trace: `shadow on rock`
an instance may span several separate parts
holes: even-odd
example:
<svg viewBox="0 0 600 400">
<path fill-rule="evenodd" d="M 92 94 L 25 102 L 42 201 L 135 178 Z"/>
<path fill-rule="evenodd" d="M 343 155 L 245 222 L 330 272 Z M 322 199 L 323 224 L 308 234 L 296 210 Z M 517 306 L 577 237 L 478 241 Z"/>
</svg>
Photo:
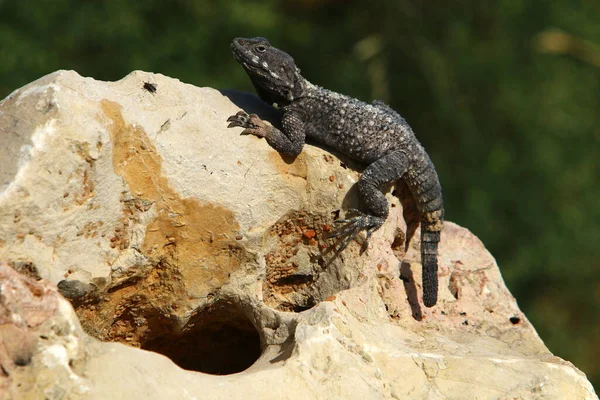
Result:
<svg viewBox="0 0 600 400">
<path fill-rule="evenodd" d="M 423 316 L 421 308 L 418 299 L 418 294 L 412 270 L 410 268 L 410 263 L 406 262 L 402 262 L 400 269 L 400 279 L 404 282 L 404 286 L 411 309 L 413 318 L 418 321 L 421 321 Z"/>
</svg>

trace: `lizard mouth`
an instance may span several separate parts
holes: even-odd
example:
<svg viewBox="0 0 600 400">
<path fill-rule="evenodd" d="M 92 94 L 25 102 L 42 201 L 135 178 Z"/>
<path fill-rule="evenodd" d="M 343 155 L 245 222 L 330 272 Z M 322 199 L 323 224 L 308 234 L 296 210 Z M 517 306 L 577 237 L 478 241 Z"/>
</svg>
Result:
<svg viewBox="0 0 600 400">
<path fill-rule="evenodd" d="M 243 63 L 245 58 L 243 48 L 236 37 L 232 42 L 230 46 L 232 53 L 234 57 L 238 62 Z"/>
<path fill-rule="evenodd" d="M 257 66 L 249 63 L 249 57 L 245 49 L 238 41 L 238 39 L 234 39 L 230 46 L 233 56 L 240 65 L 247 71 L 259 69 L 261 68 Z"/>
</svg>

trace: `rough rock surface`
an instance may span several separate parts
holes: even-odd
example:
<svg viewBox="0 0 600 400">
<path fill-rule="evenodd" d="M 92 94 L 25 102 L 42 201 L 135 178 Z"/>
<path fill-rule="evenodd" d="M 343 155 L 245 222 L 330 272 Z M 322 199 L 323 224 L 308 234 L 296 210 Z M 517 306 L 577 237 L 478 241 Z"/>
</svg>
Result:
<svg viewBox="0 0 600 400">
<path fill-rule="evenodd" d="M 405 255 L 401 205 L 391 193 L 387 197 L 393 205 L 387 224 L 373 235 L 369 249 L 359 257 L 359 244 L 352 244 L 341 257 L 333 259 L 332 243 L 324 238 L 335 216 L 331 211 L 356 206 L 357 166 L 310 144 L 297 159 L 283 158 L 260 139 L 238 136 L 239 129 L 227 129 L 226 118 L 242 108 L 268 118 L 270 110 L 249 95 L 195 87 L 161 75 L 136 71 L 118 82 L 101 82 L 61 70 L 17 90 L 0 104 L 0 259 L 8 265 L 0 267 L 0 398 L 30 399 L 233 398 L 288 399 L 597 399 L 596 393 L 581 371 L 548 351 L 504 285 L 497 264 L 478 239 L 465 229 L 447 222 L 440 247 L 440 302 L 432 310 L 421 307 L 418 234 Z M 142 88 L 147 81 L 157 86 L 155 93 Z"/>
</svg>

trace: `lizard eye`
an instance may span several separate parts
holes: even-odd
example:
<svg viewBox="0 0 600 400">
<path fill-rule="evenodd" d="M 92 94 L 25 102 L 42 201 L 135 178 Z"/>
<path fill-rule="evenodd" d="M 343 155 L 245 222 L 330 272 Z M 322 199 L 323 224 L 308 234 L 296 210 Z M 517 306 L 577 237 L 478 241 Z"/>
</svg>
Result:
<svg viewBox="0 0 600 400">
<path fill-rule="evenodd" d="M 255 47 L 256 51 L 260 53 L 264 53 L 266 50 L 266 46 L 262 45 L 259 45 Z"/>
</svg>

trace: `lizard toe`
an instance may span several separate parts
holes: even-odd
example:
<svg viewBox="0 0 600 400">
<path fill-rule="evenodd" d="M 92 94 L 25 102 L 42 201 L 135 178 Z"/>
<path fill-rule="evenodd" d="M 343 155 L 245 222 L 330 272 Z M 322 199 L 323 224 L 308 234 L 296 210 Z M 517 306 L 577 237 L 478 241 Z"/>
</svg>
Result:
<svg viewBox="0 0 600 400">
<path fill-rule="evenodd" d="M 252 128 L 247 128 L 243 130 L 240 134 L 241 135 L 252 135 L 260 138 L 264 138 L 266 136 L 266 132 L 264 130 L 255 128 L 256 127 L 250 127 Z"/>
<path fill-rule="evenodd" d="M 327 236 L 330 238 L 341 238 L 341 244 L 336 253 L 339 254 L 347 247 L 349 243 L 359 235 L 361 231 L 366 230 L 366 238 L 361 247 L 361 253 L 365 251 L 372 233 L 381 227 L 386 220 L 383 218 L 367 214 L 366 214 L 358 210 L 352 210 L 354 214 L 358 214 L 357 216 L 347 219 L 334 221 L 337 223 L 344 224 L 344 226 Z"/>
</svg>

